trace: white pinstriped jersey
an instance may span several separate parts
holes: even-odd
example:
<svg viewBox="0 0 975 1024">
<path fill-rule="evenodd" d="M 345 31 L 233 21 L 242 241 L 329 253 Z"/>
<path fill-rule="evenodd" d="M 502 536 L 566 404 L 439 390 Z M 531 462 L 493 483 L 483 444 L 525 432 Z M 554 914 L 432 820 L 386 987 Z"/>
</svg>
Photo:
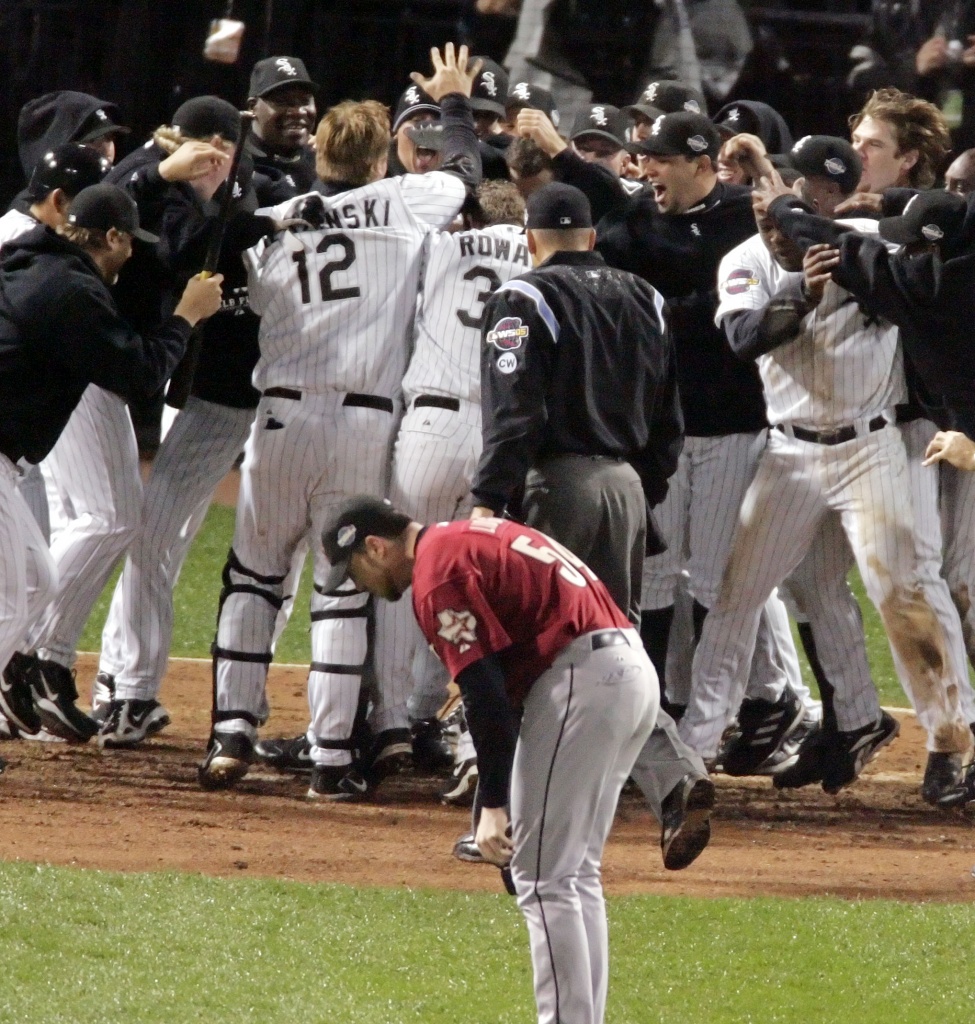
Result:
<svg viewBox="0 0 975 1024">
<path fill-rule="evenodd" d="M 419 394 L 441 395 L 479 403 L 481 332 L 485 302 L 500 285 L 532 268 L 524 231 L 520 226 L 502 224 L 479 230 L 454 233 L 442 233 L 431 241 L 417 316 L 415 347 L 402 385 L 407 406 Z"/>
<path fill-rule="evenodd" d="M 15 209 L 11 209 L 0 217 L 0 246 L 16 239 L 39 226 L 39 222 L 32 217 Z"/>
<path fill-rule="evenodd" d="M 888 322 L 867 316 L 850 293 L 829 281 L 820 304 L 805 317 L 800 337 L 758 358 L 757 362 L 765 393 L 770 424 L 783 423 L 809 429 L 830 429 L 879 415 L 907 398 L 898 329 Z M 763 309 L 778 290 L 790 284 L 798 297 L 803 274 L 782 270 L 758 234 L 729 251 L 721 262 L 718 275 L 720 303 L 715 317 L 718 324 L 731 312 Z M 842 222 L 861 231 L 876 234 L 876 222 L 860 219 Z"/>
<path fill-rule="evenodd" d="M 325 228 L 282 234 L 271 243 L 248 251 L 250 305 L 261 316 L 260 355 L 252 381 L 258 390 L 287 385 L 315 393 L 331 391 L 364 393 L 391 397 L 398 392 L 405 367 L 417 298 L 424 244 L 431 230 L 448 225 L 459 211 L 465 196 L 464 184 L 454 175 L 434 173 L 386 179 L 332 197 L 318 196 L 325 205 Z M 279 219 L 290 218 L 307 197 L 298 197 L 267 212 Z"/>
</svg>

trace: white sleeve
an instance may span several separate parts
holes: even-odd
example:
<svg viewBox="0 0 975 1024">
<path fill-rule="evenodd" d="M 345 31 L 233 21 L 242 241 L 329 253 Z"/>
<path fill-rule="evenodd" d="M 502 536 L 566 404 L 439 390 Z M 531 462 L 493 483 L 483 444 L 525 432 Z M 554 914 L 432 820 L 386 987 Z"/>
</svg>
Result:
<svg viewBox="0 0 975 1024">
<path fill-rule="evenodd" d="M 266 306 L 262 276 L 262 271 L 270 245 L 267 240 L 262 238 L 257 245 L 245 251 L 243 255 L 244 262 L 248 275 L 248 304 L 253 312 L 259 316 L 263 315 Z"/>
<path fill-rule="evenodd" d="M 719 303 L 715 316 L 715 324 L 720 328 L 724 318 L 731 313 L 765 308 L 771 297 L 766 262 L 769 257 L 762 242 L 762 252 L 758 252 L 753 239 L 749 239 L 732 250 L 722 259 L 718 272 Z"/>
<path fill-rule="evenodd" d="M 404 174 L 398 179 L 403 200 L 417 221 L 425 225 L 440 229 L 446 228 L 460 211 L 466 196 L 465 184 L 455 175 L 438 171 L 433 171 L 425 174 Z"/>
</svg>

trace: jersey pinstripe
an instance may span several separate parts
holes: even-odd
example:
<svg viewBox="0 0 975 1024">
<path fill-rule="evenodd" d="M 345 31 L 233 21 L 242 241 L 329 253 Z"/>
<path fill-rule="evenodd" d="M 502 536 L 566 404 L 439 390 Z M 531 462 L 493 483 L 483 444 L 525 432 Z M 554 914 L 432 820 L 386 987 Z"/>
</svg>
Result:
<svg viewBox="0 0 975 1024">
<path fill-rule="evenodd" d="M 12 208 L 0 217 L 0 247 L 39 226 L 39 222 L 31 216 Z"/>
</svg>

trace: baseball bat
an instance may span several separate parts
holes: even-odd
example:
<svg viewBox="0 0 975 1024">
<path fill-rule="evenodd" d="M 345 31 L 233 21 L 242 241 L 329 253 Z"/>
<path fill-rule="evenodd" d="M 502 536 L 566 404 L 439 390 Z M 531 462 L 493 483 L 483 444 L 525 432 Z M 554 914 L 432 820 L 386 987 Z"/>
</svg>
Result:
<svg viewBox="0 0 975 1024">
<path fill-rule="evenodd" d="M 215 273 L 220 256 L 241 160 L 254 115 L 251 111 L 242 111 L 240 137 L 234 151 L 228 176 L 224 185 L 224 191 L 200 276 L 208 279 Z M 191 391 L 202 343 L 201 332 L 198 328 L 192 332 L 183 357 L 171 377 L 165 400 L 170 407 L 180 410 L 184 407 Z"/>
</svg>

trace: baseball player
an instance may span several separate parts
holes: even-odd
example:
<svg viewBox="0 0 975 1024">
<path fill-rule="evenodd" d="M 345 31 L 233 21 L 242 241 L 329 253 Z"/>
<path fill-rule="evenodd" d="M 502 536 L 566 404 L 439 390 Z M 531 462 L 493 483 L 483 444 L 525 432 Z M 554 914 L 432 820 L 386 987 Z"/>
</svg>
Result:
<svg viewBox="0 0 975 1024">
<path fill-rule="evenodd" d="M 621 788 L 654 724 L 659 700 L 654 673 L 636 632 L 593 572 L 567 549 L 537 531 L 508 520 L 485 518 L 425 527 L 376 499 L 362 498 L 349 503 L 328 525 L 323 541 L 333 571 L 328 583 L 334 589 L 349 573 L 358 587 L 386 600 L 398 600 L 412 584 L 413 606 L 420 628 L 461 688 L 480 765 L 481 813 L 476 838 L 485 860 L 507 865 L 528 927 L 539 1022 L 603 1022 L 608 974 L 608 944 L 599 865 Z"/>
<path fill-rule="evenodd" d="M 322 180 L 336 188 L 335 195 L 300 198 L 273 213 L 316 218 L 316 229 L 283 235 L 268 246 L 249 252 L 251 305 L 261 317 L 260 349 L 253 383 L 263 394 L 246 450 L 234 540 L 225 573 L 214 654 L 215 701 L 212 735 L 198 776 L 205 789 L 233 786 L 250 765 L 265 683 L 274 616 L 294 548 L 311 528 L 317 536 L 326 517 L 344 497 L 363 488 L 382 494 L 395 426 L 394 410 L 403 377 L 419 284 L 420 262 L 430 231 L 446 227 L 455 217 L 480 172 L 468 97 L 477 66 L 468 67 L 467 48 L 448 44 L 443 55 L 433 50 L 434 76 L 413 78 L 442 107 L 444 171 L 385 179 L 389 127 L 385 111 L 378 103 L 342 104 L 325 115 L 317 133 L 318 164 Z M 364 793 L 368 784 L 352 770 L 352 731 L 366 658 L 367 594 L 329 594 L 324 588 L 326 565 L 320 548 L 315 551 L 315 590 L 312 602 L 312 666 L 308 677 L 313 768 L 309 798 L 348 799 Z M 409 752 L 409 741 L 379 730 L 374 765 Z"/>
<path fill-rule="evenodd" d="M 123 191 L 103 183 L 86 188 L 73 200 L 67 223 L 58 234 L 41 226 L 5 249 L 0 270 L 0 322 L 8 355 L 0 381 L 0 449 L 3 467 L 2 503 L 4 612 L 0 620 L 0 655 L 6 666 L 0 686 L 0 710 L 21 732 L 36 733 L 41 725 L 71 740 L 91 737 L 65 730 L 67 694 L 53 696 L 32 659 L 13 654 L 30 620 L 49 599 L 57 584 L 57 568 L 22 500 L 15 492 L 16 462 L 23 457 L 34 464 L 49 454 L 91 381 L 126 396 L 145 394 L 160 386 L 183 353 L 192 325 L 219 309 L 221 277 L 190 281 L 174 312 L 151 337 L 141 338 L 120 316 L 108 288 L 131 253 L 134 239 L 154 243 L 157 239 L 140 228 L 137 207 Z"/>
<path fill-rule="evenodd" d="M 896 327 L 867 314 L 829 278 L 836 259 L 829 247 L 813 247 L 804 258 L 802 279 L 783 270 L 761 240 L 753 239 L 727 255 L 719 271 L 722 302 L 717 315 L 738 355 L 758 358 L 773 429 L 745 498 L 718 600 L 708 616 L 695 658 L 691 702 L 680 726 L 682 736 L 705 756 L 715 748 L 742 690 L 749 651 L 766 596 L 801 560 L 828 509 L 838 509 L 866 588 L 882 616 L 892 647 L 903 663 L 904 681 L 930 739 L 929 773 L 940 782 L 923 793 L 931 802 L 946 804 L 960 799 L 961 758 L 971 739 L 959 702 L 959 681 L 943 629 L 920 583 L 912 510 L 899 493 L 908 479 L 907 456 L 895 422 L 894 407 L 906 394 Z M 837 715 L 851 715 L 830 741 L 829 755 L 823 766 L 822 788 L 833 794 L 854 781 L 868 760 L 898 735 L 898 721 L 866 700 L 851 709 L 837 692 Z M 787 193 L 779 182 L 779 190 L 762 190 L 761 197 Z"/>
</svg>

